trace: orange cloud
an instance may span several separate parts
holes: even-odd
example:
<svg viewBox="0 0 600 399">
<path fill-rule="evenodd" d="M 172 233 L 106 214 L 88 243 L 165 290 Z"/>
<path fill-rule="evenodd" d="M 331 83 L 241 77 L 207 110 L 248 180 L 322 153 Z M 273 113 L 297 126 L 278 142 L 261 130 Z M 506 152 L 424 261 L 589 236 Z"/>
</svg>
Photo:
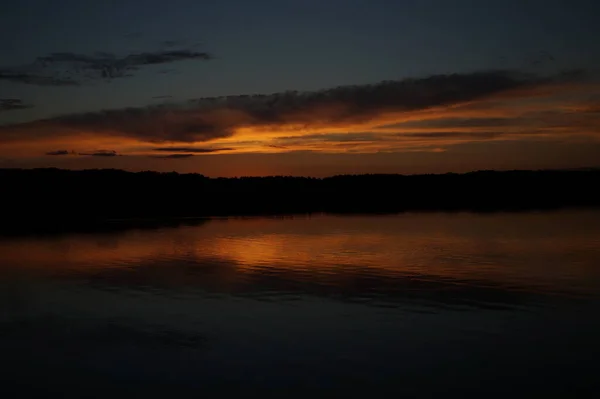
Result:
<svg viewBox="0 0 600 399">
<path fill-rule="evenodd" d="M 166 158 L 182 158 L 184 153 L 202 155 L 225 153 L 275 153 L 293 151 L 348 153 L 439 151 L 460 143 L 522 139 L 534 137 L 540 139 L 597 138 L 600 124 L 598 100 L 589 100 L 591 93 L 599 87 L 595 82 L 583 81 L 581 74 L 561 74 L 545 78 L 505 71 L 489 71 L 476 73 L 433 76 L 421 79 L 408 79 L 361 86 L 347 86 L 307 93 L 287 92 L 269 95 L 237 96 L 198 99 L 178 106 L 164 105 L 70 115 L 0 127 L 1 155 L 24 157 L 59 151 L 90 154 L 106 148 L 124 155 L 157 155 L 157 149 Z"/>
</svg>

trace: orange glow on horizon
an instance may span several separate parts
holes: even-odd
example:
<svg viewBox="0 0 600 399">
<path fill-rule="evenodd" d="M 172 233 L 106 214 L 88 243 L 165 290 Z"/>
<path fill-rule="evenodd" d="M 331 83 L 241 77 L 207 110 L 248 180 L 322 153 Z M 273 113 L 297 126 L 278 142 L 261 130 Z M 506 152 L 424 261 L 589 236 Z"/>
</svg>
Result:
<svg viewBox="0 0 600 399">
<path fill-rule="evenodd" d="M 168 151 L 156 152 L 158 147 L 179 147 L 177 154 L 189 153 L 199 156 L 226 154 L 281 153 L 293 151 L 306 151 L 327 153 L 438 152 L 455 145 L 473 142 L 533 139 L 537 140 L 570 139 L 577 140 L 584 138 L 597 141 L 600 137 L 600 119 L 596 110 L 598 105 L 581 100 L 598 86 L 567 84 L 553 84 L 545 86 L 514 90 L 477 100 L 417 110 L 394 111 L 382 109 L 358 120 L 343 122 L 329 122 L 345 112 L 344 106 L 329 106 L 313 110 L 311 114 L 292 113 L 287 117 L 292 123 L 284 122 L 280 125 L 266 124 L 254 121 L 242 112 L 224 109 L 212 112 L 208 117 L 216 123 L 235 123 L 230 135 L 200 142 L 176 141 L 154 141 L 117 131 L 77 131 L 71 128 L 60 130 L 60 126 L 45 127 L 42 122 L 23 127 L 5 137 L 0 150 L 0 156 L 14 158 L 42 157 L 47 152 L 62 150 L 77 153 L 91 152 L 99 150 L 113 150 L 122 155 L 143 157 L 166 155 Z M 453 120 L 470 119 L 472 123 L 464 125 L 452 125 Z M 170 115 L 169 119 L 193 116 L 192 110 L 182 115 Z M 307 120 L 304 124 L 296 121 Z"/>
</svg>

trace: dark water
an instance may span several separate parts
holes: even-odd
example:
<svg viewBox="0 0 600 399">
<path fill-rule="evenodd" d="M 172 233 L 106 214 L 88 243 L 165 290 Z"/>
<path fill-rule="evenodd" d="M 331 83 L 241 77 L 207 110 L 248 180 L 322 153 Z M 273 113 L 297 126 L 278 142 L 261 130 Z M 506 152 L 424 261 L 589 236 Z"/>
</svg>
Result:
<svg viewBox="0 0 600 399">
<path fill-rule="evenodd" d="M 483 397 L 592 397 L 600 395 L 600 211 L 564 211 L 544 213 L 500 214 L 410 214 L 394 216 L 322 216 L 286 218 L 215 219 L 191 226 L 25 237 L 0 238 L 0 389 L 25 394 L 96 397 L 132 394 L 145 397 L 173 395 L 195 397 L 206 394 L 362 397 L 402 394 L 409 398 L 449 395 Z"/>
</svg>

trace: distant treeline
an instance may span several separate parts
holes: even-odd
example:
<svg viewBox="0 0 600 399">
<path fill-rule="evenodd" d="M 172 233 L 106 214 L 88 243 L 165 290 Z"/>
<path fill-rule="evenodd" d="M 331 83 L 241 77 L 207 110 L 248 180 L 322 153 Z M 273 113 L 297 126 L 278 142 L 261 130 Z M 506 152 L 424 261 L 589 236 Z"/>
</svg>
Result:
<svg viewBox="0 0 600 399">
<path fill-rule="evenodd" d="M 480 171 L 462 174 L 400 175 L 392 174 L 348 175 L 320 178 L 278 176 L 270 177 L 211 178 L 198 174 L 161 173 L 148 171 L 135 173 L 112 169 L 74 171 L 55 169 L 0 169 L 1 199 L 1 222 L 4 227 L 19 225 L 52 225 L 64 223 L 94 223 L 114 219 L 150 218 L 154 219 L 227 215 L 286 214 L 330 212 L 328 213 L 386 213 L 427 210 L 454 211 L 458 210 L 487 211 L 545 209 L 600 205 L 600 169 L 525 171 Z"/>
</svg>

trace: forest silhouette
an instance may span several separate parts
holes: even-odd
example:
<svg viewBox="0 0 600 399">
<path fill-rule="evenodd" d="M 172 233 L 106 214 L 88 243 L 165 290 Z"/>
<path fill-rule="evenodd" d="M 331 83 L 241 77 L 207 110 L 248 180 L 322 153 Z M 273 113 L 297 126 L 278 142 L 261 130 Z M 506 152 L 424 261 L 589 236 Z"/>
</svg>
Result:
<svg viewBox="0 0 600 399">
<path fill-rule="evenodd" d="M 0 180 L 2 184 L 2 230 L 44 228 L 49 229 L 75 225 L 88 226 L 114 220 L 160 220 L 217 216 L 329 213 L 392 213 L 410 211 L 516 211 L 570 207 L 600 206 L 600 169 L 551 170 L 479 171 L 461 174 L 450 173 L 444 174 L 410 175 L 388 174 L 344 175 L 322 178 L 280 176 L 264 177 L 211 178 L 198 174 L 161 173 L 152 171 L 134 172 L 112 169 L 72 170 L 47 168 L 43 169 L 0 169 Z"/>
</svg>

